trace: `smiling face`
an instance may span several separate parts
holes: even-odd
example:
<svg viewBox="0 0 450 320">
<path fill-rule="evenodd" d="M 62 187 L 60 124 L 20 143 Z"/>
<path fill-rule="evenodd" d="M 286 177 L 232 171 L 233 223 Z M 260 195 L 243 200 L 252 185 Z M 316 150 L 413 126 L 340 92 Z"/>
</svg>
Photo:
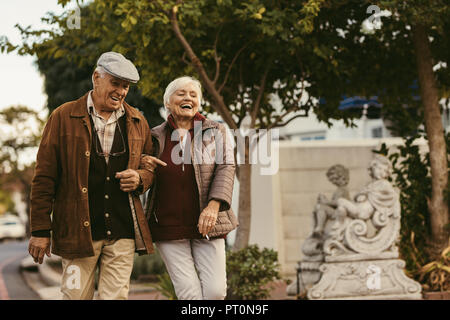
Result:
<svg viewBox="0 0 450 320">
<path fill-rule="evenodd" d="M 189 120 L 193 119 L 198 110 L 199 106 L 199 96 L 198 87 L 190 82 L 186 84 L 181 86 L 170 96 L 168 104 L 166 106 L 169 111 L 174 117 L 175 119 L 184 120 Z"/>
<path fill-rule="evenodd" d="M 386 179 L 389 175 L 389 170 L 388 166 L 383 164 L 376 160 L 372 160 L 371 164 L 368 169 L 369 171 L 369 175 L 373 178 L 377 180 L 382 179 Z"/>
<path fill-rule="evenodd" d="M 111 112 L 117 110 L 122 105 L 129 90 L 129 82 L 113 76 L 107 73 L 102 75 L 97 71 L 95 71 L 93 77 L 94 84 L 94 88 L 93 97 L 96 108 L 102 111 L 106 111 Z"/>
</svg>

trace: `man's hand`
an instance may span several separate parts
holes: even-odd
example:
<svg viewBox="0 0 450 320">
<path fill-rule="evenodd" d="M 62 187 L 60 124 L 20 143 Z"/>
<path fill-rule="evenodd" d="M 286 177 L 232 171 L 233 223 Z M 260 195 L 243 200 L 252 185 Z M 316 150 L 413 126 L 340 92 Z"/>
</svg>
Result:
<svg viewBox="0 0 450 320">
<path fill-rule="evenodd" d="M 132 169 L 129 169 L 116 173 L 115 177 L 120 180 L 120 189 L 125 192 L 131 192 L 137 189 L 140 183 L 140 177 L 138 172 Z"/>
<path fill-rule="evenodd" d="M 44 259 L 45 254 L 49 257 L 51 257 L 50 248 L 50 238 L 44 237 L 34 237 L 32 236 L 29 241 L 29 244 L 28 251 L 33 258 L 35 263 L 37 263 L 42 264 Z"/>
<path fill-rule="evenodd" d="M 141 158 L 140 164 L 140 168 L 143 168 L 151 171 L 153 173 L 158 165 L 167 166 L 167 164 L 159 159 L 155 157 L 146 155 Z"/>
<path fill-rule="evenodd" d="M 217 219 L 220 206 L 220 201 L 215 200 L 211 200 L 208 205 L 201 213 L 199 219 L 198 228 L 200 233 L 204 236 L 206 236 L 214 227 Z"/>
</svg>

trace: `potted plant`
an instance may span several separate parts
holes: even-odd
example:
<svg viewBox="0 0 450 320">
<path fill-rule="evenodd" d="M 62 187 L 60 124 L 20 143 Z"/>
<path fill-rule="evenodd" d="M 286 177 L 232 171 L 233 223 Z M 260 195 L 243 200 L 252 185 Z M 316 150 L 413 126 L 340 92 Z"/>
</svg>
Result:
<svg viewBox="0 0 450 320">
<path fill-rule="evenodd" d="M 430 262 L 420 268 L 419 272 L 419 280 L 424 290 L 424 299 L 431 300 L 450 300 L 450 246 L 443 250 L 438 259 L 434 261 Z"/>
</svg>

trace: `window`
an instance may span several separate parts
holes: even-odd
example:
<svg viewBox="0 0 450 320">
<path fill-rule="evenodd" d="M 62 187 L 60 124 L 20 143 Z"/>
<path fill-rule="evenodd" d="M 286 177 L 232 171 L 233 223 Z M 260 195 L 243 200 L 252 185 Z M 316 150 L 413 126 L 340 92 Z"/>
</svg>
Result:
<svg viewBox="0 0 450 320">
<path fill-rule="evenodd" d="M 376 127 L 378 128 L 373 128 L 372 131 L 372 137 L 375 138 L 381 138 L 382 136 L 382 127 Z"/>
</svg>

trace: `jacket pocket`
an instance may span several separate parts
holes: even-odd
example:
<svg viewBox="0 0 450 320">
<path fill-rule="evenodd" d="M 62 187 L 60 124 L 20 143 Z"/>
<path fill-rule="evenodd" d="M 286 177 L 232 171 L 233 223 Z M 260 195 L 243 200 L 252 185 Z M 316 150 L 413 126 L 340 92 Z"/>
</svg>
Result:
<svg viewBox="0 0 450 320">
<path fill-rule="evenodd" d="M 55 203 L 52 215 L 52 230 L 55 240 L 63 241 L 69 237 L 69 230 L 70 216 L 73 215 L 72 208 L 78 204 L 74 201 L 70 201 L 58 200 L 60 201 L 55 201 Z"/>
</svg>

